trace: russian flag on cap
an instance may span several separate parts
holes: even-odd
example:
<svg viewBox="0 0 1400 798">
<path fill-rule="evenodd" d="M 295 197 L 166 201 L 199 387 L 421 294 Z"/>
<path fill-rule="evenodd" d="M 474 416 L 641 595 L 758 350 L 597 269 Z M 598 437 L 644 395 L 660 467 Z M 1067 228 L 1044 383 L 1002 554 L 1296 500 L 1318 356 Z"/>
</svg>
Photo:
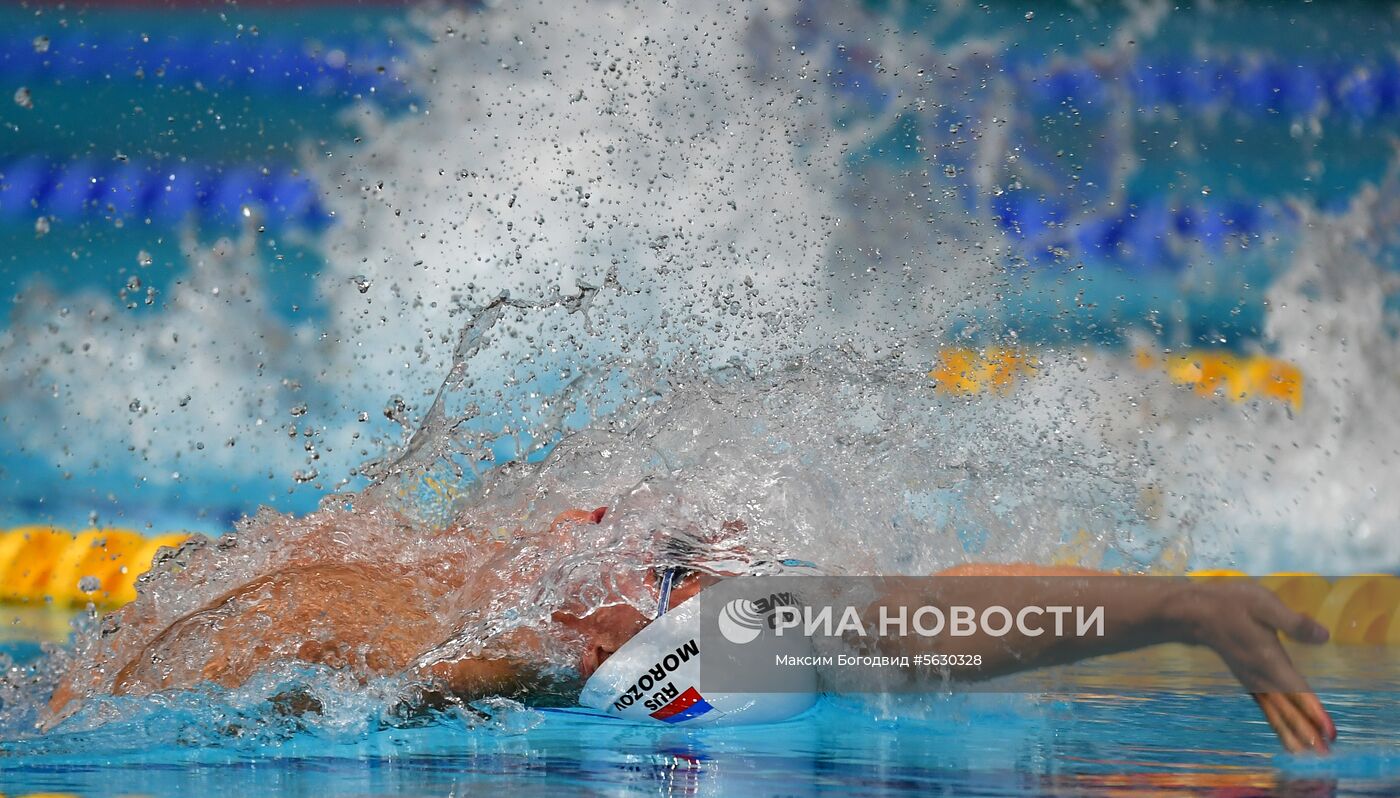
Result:
<svg viewBox="0 0 1400 798">
<path fill-rule="evenodd" d="M 691 687 L 660 709 L 650 714 L 652 718 L 669 723 L 678 723 L 698 717 L 715 709 L 697 692 L 696 688 Z"/>
</svg>

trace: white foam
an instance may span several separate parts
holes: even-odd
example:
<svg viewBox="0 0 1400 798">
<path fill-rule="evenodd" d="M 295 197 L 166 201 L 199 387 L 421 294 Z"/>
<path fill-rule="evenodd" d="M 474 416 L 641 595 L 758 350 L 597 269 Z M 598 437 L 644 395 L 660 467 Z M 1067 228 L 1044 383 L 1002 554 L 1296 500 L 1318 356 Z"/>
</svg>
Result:
<svg viewBox="0 0 1400 798">
<path fill-rule="evenodd" d="M 420 12 L 415 23 L 433 39 L 416 52 L 417 113 L 389 120 L 362 108 L 363 145 L 310 157 L 338 221 L 322 243 L 328 262 L 319 284 L 325 323 L 290 325 L 271 312 L 255 259 L 232 244 L 190 249 L 191 273 L 157 311 L 133 314 L 92 293 L 56 299 L 29 294 L 0 343 L 12 375 L 4 399 L 7 417 L 64 419 L 16 428 L 28 447 L 72 471 L 128 451 L 139 480 L 309 475 L 328 488 L 378 450 L 357 418 L 403 396 L 401 419 L 414 428 L 428 410 L 469 312 L 508 290 L 521 303 L 548 304 L 594 285 L 586 320 L 565 311 L 505 307 L 444 415 L 447 424 L 477 405 L 477 424 L 437 433 L 439 449 L 466 451 L 503 432 L 534 443 L 627 396 L 670 391 L 682 381 L 657 364 L 684 362 L 697 373 L 740 357 L 764 385 L 817 392 L 792 403 L 821 402 L 821 383 L 782 380 L 768 370 L 819 346 L 847 346 L 863 369 L 893 373 L 880 398 L 891 407 L 925 402 L 915 379 L 954 320 L 997 330 L 1008 242 L 937 183 L 941 165 L 847 164 L 849 153 L 884 134 L 898 113 L 969 99 L 984 101 L 983 114 L 1015 119 L 1020 110 L 992 88 L 921 77 L 921 68 L 978 61 L 989 41 L 942 52 L 859 12 L 817 8 L 829 29 L 871 44 L 893 98 L 881 113 L 863 116 L 825 85 L 829 52 L 801 49 L 786 6 L 579 4 L 517 6 L 485 13 Z M 901 429 L 922 418 L 943 437 L 939 464 L 957 464 L 972 482 L 1025 461 L 1101 463 L 1115 490 L 1099 524 L 1100 545 L 1148 558 L 1153 547 L 1186 545 L 1203 565 L 1226 561 L 1261 567 L 1393 567 L 1399 558 L 1388 530 L 1400 512 L 1380 481 L 1400 440 L 1387 408 L 1394 395 L 1392 321 L 1373 287 L 1384 281 L 1375 242 L 1391 215 L 1389 183 L 1337 220 L 1312 214 L 1289 273 L 1274 289 L 1265 343 L 1306 370 L 1308 401 L 1295 420 L 1278 407 L 1207 404 L 1131 369 L 1124 358 L 1047 355 L 1046 374 L 1012 399 L 925 417 L 923 407 L 893 410 Z M 1047 481 L 1028 480 L 997 495 L 1041 520 L 966 531 L 1007 556 L 1047 555 L 1070 528 L 1056 523 Z M 967 145 L 968 180 L 981 193 L 1001 190 L 1011 143 L 983 118 L 982 137 Z M 901 527 L 864 538 L 891 553 L 919 550 L 924 529 Z M 1167 497 L 1160 520 L 1133 517 L 1131 497 L 1150 487 Z M 880 468 L 850 460 L 852 491 L 880 495 Z M 947 514 L 938 490 L 915 485 L 906 502 L 931 518 Z M 772 483 L 761 458 L 725 476 L 736 485 Z M 790 493 L 829 504 L 820 474 Z M 871 464 L 886 452 L 879 433 L 854 448 Z M 870 508 L 858 501 L 834 514 L 845 522 Z M 985 545 L 942 556 L 988 556 Z M 1133 23 L 1151 33 L 1151 15 Z M 883 552 L 871 561 L 907 561 Z"/>
</svg>

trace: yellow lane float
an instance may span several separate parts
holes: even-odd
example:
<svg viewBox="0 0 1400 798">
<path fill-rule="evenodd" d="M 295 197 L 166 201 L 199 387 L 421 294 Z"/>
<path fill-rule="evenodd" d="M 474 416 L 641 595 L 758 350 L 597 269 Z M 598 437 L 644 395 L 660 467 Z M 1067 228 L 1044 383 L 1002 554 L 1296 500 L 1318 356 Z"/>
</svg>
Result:
<svg viewBox="0 0 1400 798">
<path fill-rule="evenodd" d="M 9 531 L 0 542 L 0 572 L 4 573 L 0 581 L 0 601 L 28 600 L 41 597 L 47 585 L 55 561 L 63 550 L 72 540 L 72 535 L 64 531 L 44 526 L 26 526 Z"/>
<path fill-rule="evenodd" d="M 144 540 L 141 548 L 134 552 L 129 562 L 137 567 L 133 572 L 116 582 L 111 590 L 108 601 L 114 606 L 120 606 L 136 599 L 135 583 L 137 579 L 150 568 L 158 551 L 162 548 L 177 548 L 192 536 L 186 533 L 171 533 Z"/>
<path fill-rule="evenodd" d="M 1233 402 L 1243 402 L 1258 398 L 1284 402 L 1296 410 L 1301 410 L 1303 399 L 1303 375 L 1301 369 L 1289 362 L 1260 355 L 1242 356 L 1219 350 L 1195 350 L 1158 356 L 1146 350 L 1139 350 L 1135 355 L 1135 362 L 1143 369 L 1161 368 L 1171 381 L 1179 385 L 1192 387 L 1196 394 L 1205 397 L 1221 395 Z"/>
<path fill-rule="evenodd" d="M 1263 586 L 1275 593 L 1284 604 L 1293 610 L 1313 617 L 1317 616 L 1319 607 L 1332 589 L 1331 583 L 1325 578 L 1315 574 L 1303 573 L 1277 573 L 1260 577 L 1258 581 Z"/>
<path fill-rule="evenodd" d="M 940 392 L 956 395 L 974 395 L 986 392 L 1006 395 L 1020 378 L 1033 374 L 1037 367 L 1037 361 L 1026 351 L 1008 348 L 994 347 L 981 351 L 956 347 L 946 347 L 940 351 L 937 364 L 928 374 Z"/>
<path fill-rule="evenodd" d="M 57 606 L 84 606 L 89 603 L 112 608 L 136 599 L 135 583 L 162 547 L 177 547 L 191 536 L 182 532 L 149 537 L 124 529 L 88 529 L 76 534 L 46 526 L 24 526 L 0 533 L 0 601 L 38 603 L 50 600 Z M 1370 573 L 1330 579 L 1312 573 L 1276 573 L 1256 578 L 1259 584 L 1274 592 L 1288 607 L 1312 616 L 1331 631 L 1333 641 L 1341 644 L 1400 645 L 1400 576 Z M 1194 579 L 1253 578 L 1238 570 L 1214 569 L 1193 571 L 1187 575 Z"/>
<path fill-rule="evenodd" d="M 1330 580 L 1317 574 L 1303 573 L 1277 573 L 1256 578 L 1258 583 L 1275 593 L 1283 603 L 1296 611 L 1308 614 L 1328 629 L 1335 643 L 1357 645 L 1400 645 L 1400 577 L 1383 574 L 1369 574 L 1346 576 Z M 1193 571 L 1187 575 L 1195 579 L 1251 578 L 1239 571 L 1223 569 Z"/>
<path fill-rule="evenodd" d="M 1240 578 L 1247 578 L 1248 575 L 1242 571 L 1231 569 L 1206 569 L 1191 572 L 1187 575 L 1193 579 L 1217 579 Z"/>
<path fill-rule="evenodd" d="M 135 550 L 144 544 L 144 537 L 137 532 L 120 529 L 89 529 L 79 533 L 61 550 L 50 572 L 43 595 L 53 597 L 56 602 L 83 603 L 89 600 L 103 604 L 128 569 L 127 564 Z"/>
<path fill-rule="evenodd" d="M 1380 574 L 1344 576 L 1331 585 L 1331 590 L 1320 604 L 1315 618 L 1330 630 L 1337 642 L 1351 644 L 1369 644 L 1400 643 L 1400 639 L 1387 640 L 1386 635 L 1400 602 L 1400 577 Z"/>
<path fill-rule="evenodd" d="M 1304 393 L 1302 369 L 1289 362 L 1261 355 L 1242 356 L 1222 350 L 1191 350 L 1163 355 L 1139 348 L 1132 359 L 1143 370 L 1161 370 L 1172 383 L 1192 388 L 1201 397 L 1222 396 L 1236 403 L 1259 399 L 1282 402 L 1297 410 L 1301 409 Z M 1033 376 L 1043 365 L 1031 350 L 992 346 L 982 350 L 949 346 L 941 349 L 934 365 L 927 374 L 941 393 L 962 396 L 1009 393 L 1020 380 Z"/>
<path fill-rule="evenodd" d="M 46 526 L 27 526 L 0 533 L 0 601 L 36 603 L 51 600 L 56 606 L 83 606 L 90 602 L 104 606 L 118 606 L 135 599 L 135 580 L 149 568 L 156 552 L 163 546 L 177 546 L 190 536 L 182 533 L 149 538 L 134 531 L 121 529 L 89 529 L 76 534 Z"/>
</svg>

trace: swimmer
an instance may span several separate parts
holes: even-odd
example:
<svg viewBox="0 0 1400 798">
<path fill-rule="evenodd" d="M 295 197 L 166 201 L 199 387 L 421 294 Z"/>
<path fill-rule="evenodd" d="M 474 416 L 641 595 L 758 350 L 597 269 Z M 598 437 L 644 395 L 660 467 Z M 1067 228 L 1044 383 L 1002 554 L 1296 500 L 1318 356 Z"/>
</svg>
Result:
<svg viewBox="0 0 1400 798">
<path fill-rule="evenodd" d="M 119 611 L 121 633 L 138 637 L 114 659 L 76 662 L 55 688 L 42 728 L 50 728 L 80 708 L 80 697 L 105 691 L 119 695 L 144 695 L 208 683 L 237 688 L 269 661 L 294 661 L 345 670 L 360 678 L 406 673 L 433 687 L 421 697 L 465 701 L 489 695 L 527 697 L 555 687 L 542 666 L 566 639 L 576 644 L 578 676 L 587 679 L 652 621 L 633 605 L 663 601 L 662 611 L 679 606 L 724 577 L 696 571 L 675 582 L 628 574 L 612 581 L 620 594 L 598 609 L 564 605 L 537 628 L 521 627 L 492 640 L 492 648 L 447 659 L 424 658 L 452 637 L 460 619 L 490 614 L 493 596 L 532 577 L 491 561 L 507 543 L 483 543 L 482 557 L 472 572 L 447 562 L 413 565 L 321 562 L 283 567 L 259 576 L 167 625 L 151 624 L 140 600 Z M 1268 591 L 1249 583 L 1150 579 L 1070 567 L 1047 567 L 1025 564 L 967 564 L 940 572 L 940 576 L 1013 576 L 1027 579 L 997 582 L 997 596 L 977 596 L 988 582 L 961 579 L 959 603 L 994 602 L 1009 607 L 1079 603 L 1113 608 L 1105 637 L 962 638 L 960 651 L 981 653 L 984 665 L 974 678 L 990 678 L 1168 642 L 1204 645 L 1216 652 L 1251 693 L 1286 750 L 1325 752 L 1337 734 L 1329 715 L 1292 664 L 1279 639 L 1280 633 L 1305 644 L 1326 642 L 1328 631 L 1307 617 L 1290 610 Z M 572 531 L 601 522 L 607 509 L 565 511 L 543 535 L 544 546 L 567 546 Z M 920 596 L 902 595 L 889 600 L 918 601 Z"/>
</svg>

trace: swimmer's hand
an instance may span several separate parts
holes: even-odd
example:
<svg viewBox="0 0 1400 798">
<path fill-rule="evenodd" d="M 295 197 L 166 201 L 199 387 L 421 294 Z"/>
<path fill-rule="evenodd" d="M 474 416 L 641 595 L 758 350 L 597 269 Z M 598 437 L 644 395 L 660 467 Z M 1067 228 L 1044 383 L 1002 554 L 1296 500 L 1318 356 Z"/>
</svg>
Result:
<svg viewBox="0 0 1400 798">
<path fill-rule="evenodd" d="M 1329 631 L 1307 616 L 1290 610 L 1271 592 L 1255 584 L 1239 580 L 1195 583 L 1185 595 L 1182 611 L 1191 641 L 1214 649 L 1255 699 L 1286 749 L 1292 752 L 1326 752 L 1336 736 L 1335 724 L 1293 664 L 1279 639 L 1280 632 L 1299 642 L 1314 644 L 1326 643 Z"/>
<path fill-rule="evenodd" d="M 985 606 L 993 603 L 1012 608 L 1046 604 L 1100 606 L 1109 612 L 1109 633 L 1101 637 L 1004 636 L 993 639 L 978 635 L 958 639 L 959 653 L 980 653 L 984 663 L 982 671 L 964 676 L 987 678 L 1165 643 L 1201 644 L 1215 650 L 1257 703 L 1289 752 L 1326 752 L 1337 734 L 1333 722 L 1290 659 L 1279 639 L 1280 632 L 1302 643 L 1324 643 L 1328 638 L 1327 630 L 1307 616 L 1292 611 L 1267 589 L 1242 579 L 1194 581 L 1123 576 L 1081 568 L 1013 563 L 1009 564 L 966 564 L 939 573 L 947 577 L 1023 577 L 1015 580 L 942 580 L 935 593 L 893 596 L 907 604 L 938 602 Z M 915 653 L 916 635 L 890 638 L 904 655 Z"/>
</svg>

